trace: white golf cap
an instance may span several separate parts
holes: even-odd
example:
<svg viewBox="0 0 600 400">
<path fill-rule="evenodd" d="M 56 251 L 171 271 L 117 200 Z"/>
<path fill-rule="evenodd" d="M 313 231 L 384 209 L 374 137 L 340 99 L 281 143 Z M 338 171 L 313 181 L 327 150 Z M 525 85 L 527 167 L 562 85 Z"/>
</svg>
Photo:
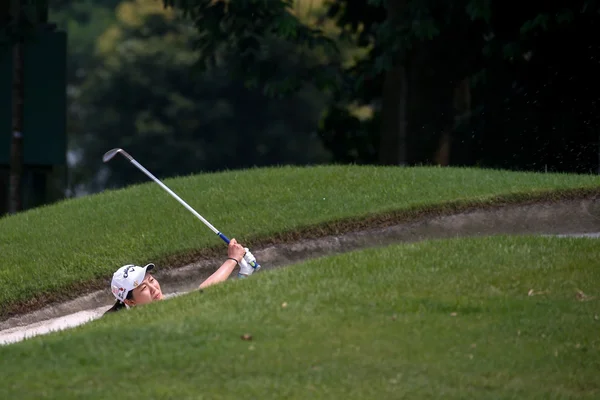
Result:
<svg viewBox="0 0 600 400">
<path fill-rule="evenodd" d="M 118 269 L 113 275 L 111 286 L 111 290 L 113 294 L 118 300 L 123 301 L 126 299 L 128 292 L 136 288 L 144 280 L 146 272 L 154 268 L 154 263 L 150 263 L 143 267 L 131 264 L 125 265 Z"/>
</svg>

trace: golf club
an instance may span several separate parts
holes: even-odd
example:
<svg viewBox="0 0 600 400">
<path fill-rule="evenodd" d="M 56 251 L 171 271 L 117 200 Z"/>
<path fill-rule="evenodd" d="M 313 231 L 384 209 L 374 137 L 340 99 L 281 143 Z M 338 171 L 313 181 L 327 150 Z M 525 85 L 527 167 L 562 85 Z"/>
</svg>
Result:
<svg viewBox="0 0 600 400">
<path fill-rule="evenodd" d="M 145 168 L 123 149 L 119 148 L 115 148 L 106 152 L 103 157 L 103 162 L 107 163 L 118 154 L 122 155 L 130 161 L 135 166 L 155 182 L 199 219 L 210 229 L 221 238 L 224 242 L 228 244 L 230 243 L 230 239 L 218 230 L 210 223 L 176 194 Z M 255 261 L 254 261 L 249 264 L 256 270 L 260 269 L 261 266 Z"/>
</svg>

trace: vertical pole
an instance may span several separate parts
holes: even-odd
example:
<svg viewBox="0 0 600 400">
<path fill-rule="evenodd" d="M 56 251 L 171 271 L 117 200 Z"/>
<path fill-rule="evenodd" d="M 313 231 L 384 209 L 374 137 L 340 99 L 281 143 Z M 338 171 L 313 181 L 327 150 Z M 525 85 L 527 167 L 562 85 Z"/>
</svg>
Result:
<svg viewBox="0 0 600 400">
<path fill-rule="evenodd" d="M 10 155 L 9 194 L 9 213 L 13 214 L 22 210 L 22 186 L 23 164 L 23 123 L 24 115 L 23 111 L 24 97 L 24 70 L 23 66 L 24 50 L 24 41 L 22 5 L 20 0 L 16 0 L 13 4 L 13 17 L 17 25 L 17 38 L 13 46 L 13 83 L 12 94 L 13 98 L 12 105 L 12 135 Z"/>
</svg>

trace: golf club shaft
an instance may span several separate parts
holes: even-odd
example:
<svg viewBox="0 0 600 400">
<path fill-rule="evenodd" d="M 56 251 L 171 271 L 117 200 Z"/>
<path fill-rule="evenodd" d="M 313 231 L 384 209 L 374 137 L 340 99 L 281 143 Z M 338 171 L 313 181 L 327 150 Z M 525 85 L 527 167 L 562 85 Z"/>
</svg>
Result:
<svg viewBox="0 0 600 400">
<path fill-rule="evenodd" d="M 168 193 L 191 212 L 216 234 L 227 244 L 230 245 L 230 239 L 228 238 L 213 226 L 197 212 L 151 173 L 146 169 L 124 150 L 120 148 L 115 148 L 106 152 L 102 158 L 104 162 L 108 162 L 119 153 L 129 160 L 137 168 L 159 185 Z M 256 260 L 251 254 L 247 248 L 244 257 L 238 263 L 240 264 L 240 268 L 245 268 L 250 265 L 255 270 L 259 270 L 261 267 Z M 250 261 L 245 258 L 249 255 Z M 242 276 L 246 276 L 246 274 L 242 274 Z"/>
<path fill-rule="evenodd" d="M 224 241 L 229 245 L 230 239 L 219 231 L 196 211 L 183 200 L 175 193 L 165 185 L 157 178 L 139 163 L 135 159 L 128 157 L 131 163 L 135 166 L 159 185 L 168 193 L 186 208 L 206 225 L 210 229 L 216 234 Z"/>
</svg>

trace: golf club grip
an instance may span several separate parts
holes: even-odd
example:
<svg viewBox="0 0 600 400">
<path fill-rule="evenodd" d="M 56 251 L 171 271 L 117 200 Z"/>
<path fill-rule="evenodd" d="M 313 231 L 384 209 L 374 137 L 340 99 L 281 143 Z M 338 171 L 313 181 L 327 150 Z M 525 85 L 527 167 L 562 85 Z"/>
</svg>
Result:
<svg viewBox="0 0 600 400">
<path fill-rule="evenodd" d="M 226 237 L 223 233 L 219 232 L 218 235 L 220 238 L 228 244 L 230 243 L 230 239 Z M 259 263 L 255 261 L 255 262 L 248 264 L 250 265 L 255 269 L 260 269 L 261 267 Z"/>
<path fill-rule="evenodd" d="M 224 241 L 224 242 L 228 244 L 230 243 L 230 239 L 222 233 L 220 232 L 219 231 L 217 235 Z"/>
</svg>

